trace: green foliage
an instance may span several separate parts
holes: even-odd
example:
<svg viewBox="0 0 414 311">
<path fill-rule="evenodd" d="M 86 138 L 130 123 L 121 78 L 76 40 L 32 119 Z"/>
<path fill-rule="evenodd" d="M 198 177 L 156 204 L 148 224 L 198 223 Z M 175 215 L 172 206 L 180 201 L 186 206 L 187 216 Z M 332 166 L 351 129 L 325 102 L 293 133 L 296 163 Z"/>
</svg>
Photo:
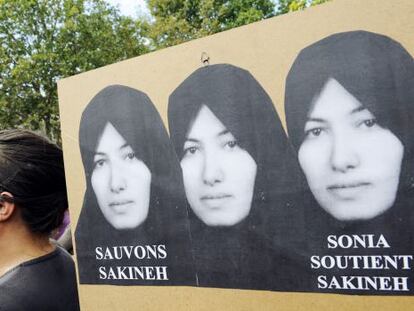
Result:
<svg viewBox="0 0 414 311">
<path fill-rule="evenodd" d="M 278 15 L 286 13 L 295 11 L 302 10 L 310 6 L 314 6 L 331 0 L 279 0 L 278 2 L 277 9 Z"/>
<path fill-rule="evenodd" d="M 21 127 L 42 131 L 56 141 L 60 142 L 60 131 L 56 81 L 61 78 L 145 53 L 149 50 L 144 43 L 144 34 L 148 27 L 144 22 L 121 16 L 115 9 L 107 5 L 104 0 L 0 0 L 0 128 Z"/>
<path fill-rule="evenodd" d="M 0 128 L 21 127 L 42 131 L 55 141 L 60 142 L 60 130 L 56 83 L 58 79 L 96 68 L 145 53 L 153 49 L 169 46 L 288 12 L 303 9 L 329 0 L 281 0 L 276 3 L 272 0 L 147 0 L 153 17 L 153 22 L 121 16 L 118 11 L 103 0 L 0 0 Z"/>
<path fill-rule="evenodd" d="M 148 4 L 152 15 L 156 20 L 151 26 L 150 35 L 157 49 L 178 44 L 187 41 L 257 21 L 277 15 L 299 10 L 328 1 L 330 0 L 282 0 L 275 2 L 271 0 L 160 0 L 148 0 Z"/>
<path fill-rule="evenodd" d="M 151 13 L 155 19 L 151 29 L 151 36 L 157 48 L 169 46 L 222 31 L 270 17 L 274 15 L 274 3 L 270 0 L 232 0 L 228 1 L 222 0 L 149 0 L 148 2 Z"/>
</svg>

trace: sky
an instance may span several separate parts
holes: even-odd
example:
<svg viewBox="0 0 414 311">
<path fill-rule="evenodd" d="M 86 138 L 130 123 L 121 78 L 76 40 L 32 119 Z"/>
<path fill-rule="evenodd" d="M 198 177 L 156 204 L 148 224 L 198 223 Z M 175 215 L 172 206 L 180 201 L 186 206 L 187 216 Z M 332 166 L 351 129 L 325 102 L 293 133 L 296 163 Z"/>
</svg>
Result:
<svg viewBox="0 0 414 311">
<path fill-rule="evenodd" d="M 150 15 L 146 2 L 143 0 L 105 0 L 109 3 L 113 5 L 118 6 L 122 15 L 134 17 L 143 16 L 150 16 Z"/>
<path fill-rule="evenodd" d="M 146 0 L 106 0 L 107 2 L 111 4 L 119 7 L 121 14 L 127 16 L 136 17 L 141 16 L 150 17 L 150 13 L 147 5 L 145 1 Z M 276 0 L 271 0 L 275 3 L 277 3 L 280 1 Z"/>
</svg>

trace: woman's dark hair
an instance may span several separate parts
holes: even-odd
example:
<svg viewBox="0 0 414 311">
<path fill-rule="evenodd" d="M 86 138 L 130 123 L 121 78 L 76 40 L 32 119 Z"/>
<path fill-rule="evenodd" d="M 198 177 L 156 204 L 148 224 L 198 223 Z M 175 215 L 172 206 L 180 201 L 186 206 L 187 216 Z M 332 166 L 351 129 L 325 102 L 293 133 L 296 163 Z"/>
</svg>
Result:
<svg viewBox="0 0 414 311">
<path fill-rule="evenodd" d="M 380 125 L 391 130 L 400 140 L 404 146 L 404 157 L 400 184 L 400 188 L 411 188 L 414 183 L 414 131 L 412 124 L 414 117 L 414 62 L 412 56 L 397 42 L 387 36 L 365 31 L 352 31 L 332 35 L 317 42 L 307 47 L 300 52 L 290 70 L 286 80 L 285 107 L 289 138 L 297 151 L 305 137 L 304 128 L 306 121 L 314 102 L 318 97 L 327 81 L 332 78 L 336 80 L 366 108 L 374 115 Z"/>
<path fill-rule="evenodd" d="M 332 78 L 336 80 L 365 107 L 376 117 L 380 125 L 389 129 L 403 142 L 405 149 L 405 158 L 412 158 L 414 154 L 414 130 L 410 121 L 413 117 L 414 91 L 414 64 L 412 56 L 397 42 L 386 36 L 365 31 L 352 31 L 332 35 L 317 42 L 307 47 L 300 52 L 288 74 L 286 81 L 285 108 L 289 137 L 296 149 L 299 148 L 304 138 L 304 128 L 307 117 L 314 102 L 318 97 L 328 79 Z"/>
<path fill-rule="evenodd" d="M 80 124 L 79 137 L 80 149 L 85 172 L 86 188 L 83 205 L 75 233 L 81 283 L 105 283 L 130 285 L 138 282 L 98 280 L 97 263 L 94 252 L 97 246 L 148 245 L 164 244 L 167 246 L 171 280 L 168 284 L 175 284 L 181 280 L 187 285 L 189 279 L 194 278 L 188 258 L 190 251 L 187 213 L 184 198 L 184 191 L 179 164 L 162 121 L 156 109 L 147 95 L 139 91 L 126 86 L 118 85 L 112 85 L 106 87 L 95 95 L 83 112 Z M 104 217 L 99 206 L 91 184 L 91 178 L 94 166 L 93 159 L 99 142 L 105 127 L 109 122 L 133 150 L 137 158 L 143 161 L 151 173 L 151 181 L 149 211 L 146 220 L 135 229 L 114 229 Z M 123 265 L 133 265 L 132 261 L 125 260 Z M 188 264 L 186 272 L 180 269 Z M 144 285 L 149 282 L 140 282 Z"/>
<path fill-rule="evenodd" d="M 414 172 L 414 128 L 411 123 L 414 118 L 414 64 L 412 56 L 397 42 L 387 36 L 365 31 L 352 31 L 331 35 L 303 49 L 293 63 L 286 80 L 285 105 L 286 118 L 289 137 L 294 147 L 298 151 L 305 137 L 305 124 L 314 104 L 328 81 L 334 79 L 360 102 L 362 106 L 374 115 L 379 125 L 390 130 L 404 144 L 404 154 L 397 197 L 393 206 L 384 213 L 370 220 L 348 221 L 344 222 L 336 219 L 320 208 L 308 190 L 308 199 L 304 203 L 307 248 L 310 254 L 329 254 L 349 256 L 372 255 L 372 248 L 326 250 L 326 240 L 329 235 L 360 235 L 370 233 L 377 237 L 383 235 L 392 247 L 388 249 L 381 249 L 381 254 L 410 253 L 413 247 L 412 230 L 412 212 Z M 334 268 L 326 272 L 327 277 L 346 274 L 359 276 L 360 270 Z M 368 276 L 390 276 L 389 270 L 372 270 L 364 273 Z M 375 294 L 375 291 L 364 291 L 353 290 L 348 293 Z M 394 271 L 395 276 L 407 277 L 407 271 Z M 313 281 L 309 286 L 313 291 L 321 291 Z M 311 270 L 311 280 L 317 278 L 318 270 Z M 332 288 L 331 292 L 340 292 Z M 335 100 L 329 104 L 336 105 Z"/>
<path fill-rule="evenodd" d="M 138 158 L 143 161 L 150 171 L 152 176 L 151 181 L 153 187 L 164 190 L 163 192 L 173 196 L 181 185 L 176 183 L 171 183 L 169 178 L 175 178 L 178 168 L 176 156 L 171 146 L 167 132 L 157 111 L 147 95 L 137 90 L 122 85 L 112 85 L 101 90 L 91 101 L 82 114 L 79 133 L 79 141 L 82 159 L 85 170 L 87 185 L 87 192 L 93 192 L 90 183 L 94 165 L 93 160 L 97 146 L 106 125 L 110 122 L 131 147 Z M 155 196 L 149 204 L 154 204 Z"/>
<path fill-rule="evenodd" d="M 22 218 L 24 222 L 33 233 L 45 234 L 49 234 L 60 225 L 63 219 L 64 213 L 68 206 L 63 159 L 63 155 L 61 149 L 55 144 L 44 137 L 27 130 L 17 129 L 0 131 L 0 190 L 10 192 L 13 196 L 13 201 L 19 209 Z"/>
<path fill-rule="evenodd" d="M 179 85 L 169 97 L 168 115 L 170 136 L 179 159 L 183 157 L 184 143 L 197 115 L 203 106 L 207 106 L 237 140 L 241 148 L 245 149 L 256 162 L 257 169 L 254 192 L 250 213 L 241 223 L 228 227 L 210 227 L 201 222 L 191 211 L 190 216 L 190 224 L 198 269 L 198 278 L 201 285 L 238 288 L 269 288 L 267 282 L 271 277 L 273 271 L 270 267 L 276 263 L 280 264 L 276 258 L 273 245 L 285 243 L 289 244 L 291 225 L 300 220 L 287 216 L 289 201 L 285 199 L 287 195 L 296 193 L 298 169 L 292 160 L 292 151 L 277 113 L 270 98 L 263 88 L 248 71 L 229 64 L 218 64 L 204 67 L 195 71 Z M 274 283 L 280 281 L 270 280 Z"/>
<path fill-rule="evenodd" d="M 229 64 L 217 64 L 198 69 L 182 82 L 170 96 L 169 100 L 168 113 L 170 135 L 179 159 L 183 158 L 183 147 L 188 133 L 196 117 L 202 106 L 206 105 L 234 136 L 237 140 L 240 146 L 250 154 L 257 164 L 256 187 L 254 200 L 262 200 L 271 192 L 277 191 L 281 193 L 293 191 L 295 184 L 288 179 L 292 174 L 292 164 L 290 163 L 291 149 L 288 143 L 285 132 L 272 102 L 265 90 L 248 71 Z"/>
</svg>

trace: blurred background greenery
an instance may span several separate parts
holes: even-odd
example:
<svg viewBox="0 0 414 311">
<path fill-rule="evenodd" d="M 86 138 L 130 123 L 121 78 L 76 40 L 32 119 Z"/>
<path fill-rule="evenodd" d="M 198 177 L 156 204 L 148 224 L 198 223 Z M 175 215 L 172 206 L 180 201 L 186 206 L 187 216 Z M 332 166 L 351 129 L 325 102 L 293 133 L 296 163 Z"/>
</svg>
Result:
<svg viewBox="0 0 414 311">
<path fill-rule="evenodd" d="M 135 12 L 125 12 L 125 5 L 128 1 L 98 0 L 0 0 L 0 128 L 10 128 L 21 127 L 42 132 L 60 145 L 61 142 L 56 80 L 163 48 L 278 15 L 320 4 L 330 0 L 234 0 L 230 1 L 214 0 L 136 0 Z"/>
</svg>

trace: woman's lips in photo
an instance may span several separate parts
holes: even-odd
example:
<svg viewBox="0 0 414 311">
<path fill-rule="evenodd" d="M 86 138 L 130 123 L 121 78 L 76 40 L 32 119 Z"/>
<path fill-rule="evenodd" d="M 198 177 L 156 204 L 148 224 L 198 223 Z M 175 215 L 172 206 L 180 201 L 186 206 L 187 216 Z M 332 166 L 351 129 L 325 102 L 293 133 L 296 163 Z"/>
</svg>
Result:
<svg viewBox="0 0 414 311">
<path fill-rule="evenodd" d="M 372 183 L 368 182 L 347 182 L 345 183 L 339 183 L 333 184 L 327 187 L 328 192 L 332 193 L 332 194 L 340 199 L 346 200 L 350 200 L 354 199 L 360 194 L 367 190 L 371 185 L 372 187 Z"/>
<path fill-rule="evenodd" d="M 221 204 L 225 202 L 233 197 L 231 194 L 223 193 L 218 193 L 216 194 L 210 194 L 204 195 L 200 197 L 200 201 L 204 202 L 209 208 L 221 208 Z"/>
<path fill-rule="evenodd" d="M 109 204 L 109 206 L 114 212 L 118 214 L 122 214 L 125 213 L 134 202 L 135 201 L 129 200 L 122 200 L 120 201 L 114 201 Z"/>
<path fill-rule="evenodd" d="M 224 193 L 220 193 L 216 194 L 210 194 L 201 196 L 200 200 L 218 200 L 232 197 L 232 195 Z"/>
</svg>

